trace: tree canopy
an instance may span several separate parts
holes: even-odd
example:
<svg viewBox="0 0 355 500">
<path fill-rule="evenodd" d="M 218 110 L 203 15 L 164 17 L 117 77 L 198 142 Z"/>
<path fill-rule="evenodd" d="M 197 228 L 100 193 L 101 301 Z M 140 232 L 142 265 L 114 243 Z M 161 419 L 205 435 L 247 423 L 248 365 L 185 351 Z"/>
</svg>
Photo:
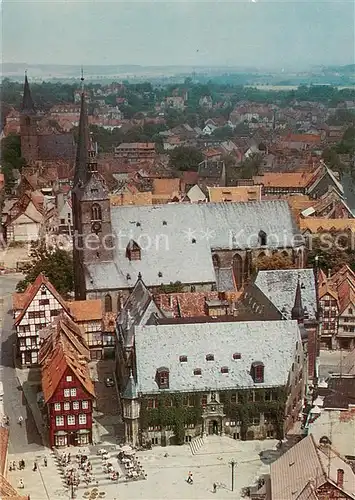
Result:
<svg viewBox="0 0 355 500">
<path fill-rule="evenodd" d="M 64 250 L 60 249 L 47 249 L 45 242 L 39 244 L 33 243 L 31 247 L 30 256 L 31 261 L 24 269 L 25 278 L 17 284 L 16 290 L 23 293 L 29 284 L 34 282 L 38 275 L 42 273 L 46 276 L 59 293 L 65 298 L 73 289 L 73 262 L 71 254 Z"/>
<path fill-rule="evenodd" d="M 182 171 L 197 171 L 199 163 L 203 162 L 203 154 L 197 149 L 193 147 L 179 146 L 169 152 L 170 159 L 169 162 L 171 168 Z"/>
<path fill-rule="evenodd" d="M 295 268 L 291 258 L 278 253 L 268 256 L 264 256 L 257 259 L 256 264 L 256 268 L 259 270 L 269 270 L 286 269 L 290 269 Z"/>
<path fill-rule="evenodd" d="M 21 139 L 19 135 L 11 134 L 1 140 L 1 162 L 2 172 L 4 173 L 5 181 L 5 187 L 7 191 L 10 191 L 13 186 L 14 182 L 14 178 L 13 171 L 15 169 L 21 170 L 25 163 L 25 160 L 21 156 Z"/>
</svg>

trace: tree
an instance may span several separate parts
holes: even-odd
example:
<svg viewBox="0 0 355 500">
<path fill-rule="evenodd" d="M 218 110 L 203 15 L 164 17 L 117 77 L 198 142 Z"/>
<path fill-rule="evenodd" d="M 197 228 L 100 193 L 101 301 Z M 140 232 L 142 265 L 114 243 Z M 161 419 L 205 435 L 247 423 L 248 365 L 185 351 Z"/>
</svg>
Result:
<svg viewBox="0 0 355 500">
<path fill-rule="evenodd" d="M 262 164 L 262 155 L 258 153 L 253 153 L 247 158 L 239 165 L 238 170 L 239 178 L 244 179 L 249 179 L 257 175 Z"/>
<path fill-rule="evenodd" d="M 228 140 L 233 138 L 234 134 L 234 132 L 232 128 L 227 125 L 227 126 L 222 127 L 218 128 L 212 133 L 212 137 L 217 139 L 224 140 Z"/>
<path fill-rule="evenodd" d="M 179 281 L 175 281 L 177 282 L 170 282 L 170 284 L 163 285 L 165 284 L 160 285 L 158 289 L 158 293 L 162 294 L 177 293 L 181 293 L 185 290 L 182 289 L 184 288 L 181 282 Z"/>
<path fill-rule="evenodd" d="M 290 269 L 295 268 L 291 258 L 281 254 L 277 253 L 270 256 L 264 256 L 257 259 L 256 264 L 256 268 L 259 270 L 269 270 L 286 269 Z"/>
<path fill-rule="evenodd" d="M 13 170 L 16 169 L 21 170 L 25 163 L 25 160 L 21 156 L 21 139 L 19 135 L 10 134 L 1 141 L 1 163 L 3 174 L 4 172 L 6 190 L 10 192 L 14 182 Z"/>
<path fill-rule="evenodd" d="M 352 248 L 351 234 L 347 235 L 343 233 L 325 233 L 319 236 L 310 236 L 308 243 L 309 250 L 308 257 L 308 265 L 314 266 L 317 258 L 317 265 L 325 271 L 331 270 L 333 272 L 338 271 L 343 265 L 347 264 L 353 269 L 355 269 L 355 252 Z"/>
<path fill-rule="evenodd" d="M 203 162 L 203 154 L 197 149 L 193 147 L 179 146 L 172 150 L 169 154 L 170 157 L 169 164 L 171 168 L 182 171 L 197 171 L 199 163 Z"/>
<path fill-rule="evenodd" d="M 38 243 L 34 242 L 31 247 L 30 256 L 30 263 L 24 268 L 25 278 L 17 284 L 16 290 L 23 293 L 29 284 L 34 282 L 38 275 L 42 273 L 46 276 L 59 293 L 65 297 L 73 290 L 73 262 L 71 254 L 64 250 L 60 249 L 47 249 L 45 242 Z"/>
</svg>

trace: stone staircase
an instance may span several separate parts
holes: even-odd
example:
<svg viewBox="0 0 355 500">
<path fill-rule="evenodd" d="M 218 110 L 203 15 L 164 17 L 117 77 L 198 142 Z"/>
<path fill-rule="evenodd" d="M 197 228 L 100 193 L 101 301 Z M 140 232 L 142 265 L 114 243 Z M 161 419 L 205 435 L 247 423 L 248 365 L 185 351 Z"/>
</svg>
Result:
<svg viewBox="0 0 355 500">
<path fill-rule="evenodd" d="M 198 437 L 193 438 L 189 444 L 190 444 L 190 447 L 192 455 L 193 455 L 197 454 L 198 450 L 204 445 L 204 441 L 202 437 L 198 436 Z"/>
</svg>

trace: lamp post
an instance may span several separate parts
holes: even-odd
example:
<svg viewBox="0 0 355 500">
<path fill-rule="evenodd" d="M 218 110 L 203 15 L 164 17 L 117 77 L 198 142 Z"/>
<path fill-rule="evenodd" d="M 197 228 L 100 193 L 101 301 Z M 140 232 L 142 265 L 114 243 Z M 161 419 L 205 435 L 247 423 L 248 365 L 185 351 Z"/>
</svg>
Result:
<svg viewBox="0 0 355 500">
<path fill-rule="evenodd" d="M 234 468 L 237 464 L 237 463 L 234 459 L 229 463 L 231 466 L 232 476 L 231 487 L 232 493 L 234 490 Z"/>
</svg>

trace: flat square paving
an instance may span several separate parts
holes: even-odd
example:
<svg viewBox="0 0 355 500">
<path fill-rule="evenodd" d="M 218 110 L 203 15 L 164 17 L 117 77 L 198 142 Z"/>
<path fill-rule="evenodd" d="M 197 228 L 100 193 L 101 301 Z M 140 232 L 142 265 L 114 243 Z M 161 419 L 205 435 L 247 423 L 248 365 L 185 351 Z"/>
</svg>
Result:
<svg viewBox="0 0 355 500">
<path fill-rule="evenodd" d="M 104 498 L 108 500 L 129 499 L 159 500 L 168 499 L 172 500 L 183 499 L 204 499 L 211 497 L 240 499 L 242 489 L 253 484 L 257 478 L 269 471 L 269 467 L 261 462 L 259 455 L 261 451 L 274 449 L 277 444 L 276 440 L 240 442 L 227 437 L 208 436 L 193 456 L 189 445 L 163 447 L 155 447 L 151 450 L 137 452 L 136 456 L 147 475 L 147 479 L 126 482 L 123 473 L 118 482 L 113 482 L 103 473 L 101 459 L 96 453 L 96 449 L 92 449 L 90 460 L 93 466 L 94 482 L 87 487 L 82 482 L 75 493 L 77 499 L 88 499 L 96 486 L 97 490 L 96 498 Z M 48 450 L 46 468 L 43 464 L 43 455 L 38 459 L 39 471 L 32 472 L 33 461 L 37 456 L 28 454 L 23 457 L 26 461 L 26 471 L 9 472 L 8 476 L 12 484 L 16 487 L 21 477 L 25 485 L 24 490 L 18 490 L 23 494 L 29 494 L 32 500 L 70 498 L 71 493 L 64 485 L 63 477 L 53 454 Z M 110 449 L 110 460 L 116 469 L 120 469 L 117 458 L 118 450 L 114 450 L 112 445 L 101 444 L 101 447 Z M 231 460 L 236 461 L 234 480 L 234 492 L 231 491 Z M 189 471 L 193 476 L 193 484 L 189 485 L 186 481 Z M 70 448 L 72 457 L 78 452 L 78 448 Z M 212 493 L 213 483 L 217 483 L 217 493 Z M 21 456 L 9 456 L 9 460 L 19 460 Z"/>
</svg>

